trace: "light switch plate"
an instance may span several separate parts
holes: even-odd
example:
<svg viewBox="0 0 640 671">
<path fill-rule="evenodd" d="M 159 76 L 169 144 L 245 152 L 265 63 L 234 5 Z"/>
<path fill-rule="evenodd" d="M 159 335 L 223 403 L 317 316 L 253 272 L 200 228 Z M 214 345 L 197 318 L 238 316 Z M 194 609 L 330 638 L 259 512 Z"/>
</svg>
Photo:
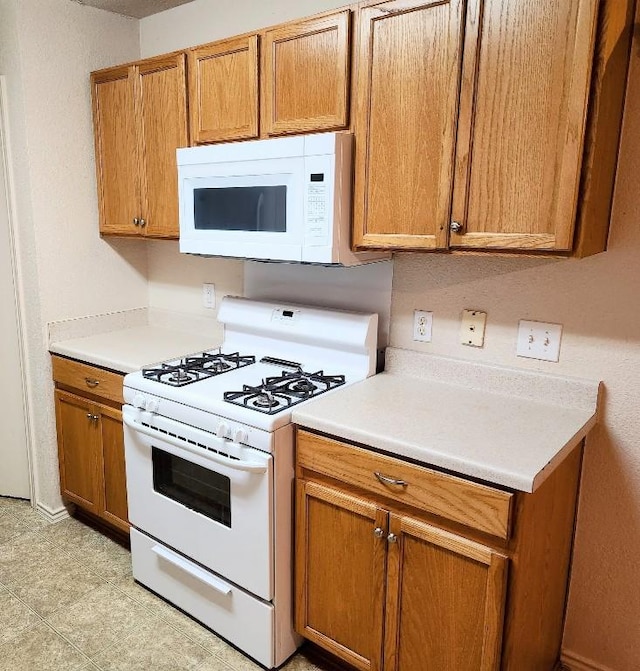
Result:
<svg viewBox="0 0 640 671">
<path fill-rule="evenodd" d="M 462 315 L 460 336 L 461 344 L 468 346 L 479 347 L 483 347 L 486 324 L 487 313 L 475 310 L 464 310 Z"/>
<path fill-rule="evenodd" d="M 431 342 L 432 334 L 433 312 L 418 310 L 414 310 L 413 340 L 419 342 Z"/>
<path fill-rule="evenodd" d="M 519 323 L 517 345 L 517 356 L 522 357 L 553 362 L 559 362 L 560 347 L 562 332 L 562 325 L 532 321 L 520 320 Z"/>
</svg>

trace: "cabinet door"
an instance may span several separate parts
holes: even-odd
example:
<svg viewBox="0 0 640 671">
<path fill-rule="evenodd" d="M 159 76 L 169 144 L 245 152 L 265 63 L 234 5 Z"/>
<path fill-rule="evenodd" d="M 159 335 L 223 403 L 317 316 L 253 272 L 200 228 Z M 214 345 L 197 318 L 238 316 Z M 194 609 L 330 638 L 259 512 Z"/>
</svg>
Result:
<svg viewBox="0 0 640 671">
<path fill-rule="evenodd" d="M 240 139 L 257 138 L 258 132 L 258 35 L 220 42 L 190 50 L 188 55 L 190 121 L 192 144 L 217 142 Z"/>
<path fill-rule="evenodd" d="M 463 225 L 461 233 L 451 235 L 451 247 L 568 250 L 572 247 L 577 205 L 598 0 L 485 0 L 481 17 L 473 2 L 470 6 L 467 33 L 468 51 L 465 55 L 465 82 L 477 78 L 473 95 L 463 88 L 461 121 L 459 131 L 453 218 Z"/>
<path fill-rule="evenodd" d="M 500 660 L 500 649 L 503 620 L 507 559 L 489 548 L 408 517 L 391 514 L 388 560 L 388 576 L 385 635 L 385 671 L 498 671 Z"/>
<path fill-rule="evenodd" d="M 102 476 L 101 471 L 100 438 L 99 417 L 93 404 L 85 399 L 62 391 L 56 391 L 55 396 L 57 431 L 61 487 L 63 495 L 90 512 L 99 515 L 102 506 L 101 487 Z"/>
<path fill-rule="evenodd" d="M 421 248 L 443 248 L 447 245 L 452 187 L 454 147 L 457 118 L 465 1 L 461 0 L 395 0 L 363 9 L 359 13 L 360 26 L 357 73 L 355 208 L 354 213 L 354 242 L 357 247 Z"/>
<path fill-rule="evenodd" d="M 179 233 L 176 148 L 188 146 L 185 54 L 179 54 L 145 61 L 135 66 L 138 133 L 140 164 L 142 229 L 146 236 L 178 238 Z"/>
<path fill-rule="evenodd" d="M 344 128 L 348 125 L 349 50 L 349 31 L 350 11 L 346 10 L 327 17 L 298 22 L 269 30 L 265 33 L 263 49 L 263 99 L 262 112 L 263 132 L 270 135 Z"/>
<path fill-rule="evenodd" d="M 91 79 L 93 103 L 95 146 L 100 228 L 102 234 L 140 235 L 140 227 L 135 224 L 140 218 L 138 149 L 136 137 L 135 106 L 135 87 L 131 68 L 125 66 L 93 73 Z"/>
<path fill-rule="evenodd" d="M 313 482 L 297 480 L 296 540 L 296 629 L 302 635 L 363 671 L 377 671 L 381 670 L 387 518 L 388 514 L 370 502 Z"/>
<path fill-rule="evenodd" d="M 102 464 L 103 496 L 104 505 L 102 515 L 107 521 L 124 531 L 128 532 L 129 528 L 126 482 L 123 425 L 121 412 L 104 406 L 97 406 L 100 418 L 100 429 L 102 449 Z"/>
</svg>

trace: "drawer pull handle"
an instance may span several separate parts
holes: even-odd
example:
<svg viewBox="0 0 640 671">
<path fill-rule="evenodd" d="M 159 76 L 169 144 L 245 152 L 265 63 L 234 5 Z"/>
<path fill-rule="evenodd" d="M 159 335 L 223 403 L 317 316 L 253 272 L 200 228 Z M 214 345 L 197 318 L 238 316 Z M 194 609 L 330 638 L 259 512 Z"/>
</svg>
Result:
<svg viewBox="0 0 640 671">
<path fill-rule="evenodd" d="M 207 571 L 161 545 L 155 545 L 150 550 L 159 557 L 183 572 L 211 588 L 215 591 L 225 596 L 233 593 L 230 585 L 212 575 Z"/>
<path fill-rule="evenodd" d="M 98 415 L 95 415 L 91 413 L 87 413 L 87 418 L 92 421 L 98 421 L 99 417 Z"/>
<path fill-rule="evenodd" d="M 381 538 L 383 537 L 385 532 L 384 531 L 381 527 L 376 527 L 374 530 L 374 536 L 377 538 Z"/>
<path fill-rule="evenodd" d="M 88 387 L 94 388 L 98 386 L 99 384 L 99 380 L 93 378 L 85 377 L 85 381 Z"/>
<path fill-rule="evenodd" d="M 409 483 L 405 481 L 392 478 L 385 476 L 379 472 L 374 472 L 375 477 L 377 478 L 379 482 L 385 485 L 399 486 L 399 487 L 407 488 Z"/>
<path fill-rule="evenodd" d="M 389 534 L 387 537 L 388 542 L 391 543 L 396 543 L 398 539 L 397 535 L 393 533 L 389 533 Z"/>
</svg>

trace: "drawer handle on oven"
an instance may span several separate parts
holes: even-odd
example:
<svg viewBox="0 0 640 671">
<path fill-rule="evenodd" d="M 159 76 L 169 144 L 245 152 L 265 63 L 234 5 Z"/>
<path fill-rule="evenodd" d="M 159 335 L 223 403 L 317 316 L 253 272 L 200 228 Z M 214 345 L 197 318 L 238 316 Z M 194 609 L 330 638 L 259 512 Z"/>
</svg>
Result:
<svg viewBox="0 0 640 671">
<path fill-rule="evenodd" d="M 379 472 L 374 472 L 375 477 L 383 484 L 387 485 L 391 485 L 403 487 L 408 487 L 409 482 L 388 477 L 383 475 Z"/>
<path fill-rule="evenodd" d="M 123 412 L 123 420 L 125 424 L 135 431 L 170 444 L 181 449 L 185 450 L 197 455 L 202 456 L 213 462 L 223 465 L 235 470 L 253 473 L 265 473 L 268 467 L 264 463 L 231 459 L 223 456 L 211 451 L 206 451 L 181 440 L 165 434 L 161 434 L 136 422 Z"/>
<path fill-rule="evenodd" d="M 229 595 L 232 591 L 230 586 L 207 572 L 203 569 L 195 565 L 161 545 L 154 545 L 151 549 L 156 555 L 165 560 L 172 565 L 180 569 L 194 578 L 210 587 L 220 594 Z"/>
</svg>

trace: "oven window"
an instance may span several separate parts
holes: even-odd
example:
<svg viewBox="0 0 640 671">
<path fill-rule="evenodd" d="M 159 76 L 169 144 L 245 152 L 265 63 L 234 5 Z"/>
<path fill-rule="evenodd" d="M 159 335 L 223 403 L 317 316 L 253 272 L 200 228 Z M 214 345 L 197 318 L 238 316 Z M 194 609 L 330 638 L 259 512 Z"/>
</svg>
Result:
<svg viewBox="0 0 640 671">
<path fill-rule="evenodd" d="M 194 212 L 195 230 L 201 230 L 264 232 L 286 232 L 286 200 L 287 188 L 284 184 L 275 186 L 259 186 L 216 188 L 194 188 Z"/>
<path fill-rule="evenodd" d="M 229 478 L 157 448 L 153 446 L 152 451 L 153 475 L 153 485 L 155 491 L 230 528 L 231 524 L 231 486 Z"/>
</svg>

